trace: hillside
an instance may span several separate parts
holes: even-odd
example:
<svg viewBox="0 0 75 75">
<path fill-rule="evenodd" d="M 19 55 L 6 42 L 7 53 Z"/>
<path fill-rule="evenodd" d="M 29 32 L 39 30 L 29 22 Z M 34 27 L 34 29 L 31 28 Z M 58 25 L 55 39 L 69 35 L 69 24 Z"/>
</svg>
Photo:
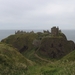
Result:
<svg viewBox="0 0 75 75">
<path fill-rule="evenodd" d="M 23 56 L 25 56 L 29 59 L 35 62 L 37 64 L 35 64 L 31 66 L 26 66 L 32 64 L 32 63 L 33 62 L 29 61 L 19 53 L 15 50 L 18 50 L 13 48 L 9 45 L 1 43 L 0 46 L 0 54 L 1 52 L 0 57 L 1 62 L 0 60 L 0 65 L 1 69 L 0 67 L 0 72 L 2 75 L 6 74 L 10 74 L 11 75 L 11 74 L 18 75 L 75 75 L 75 57 L 74 59 L 75 55 L 75 51 L 73 51 L 67 55 L 63 57 L 63 58 L 59 60 L 56 60 L 52 61 L 54 60 L 49 60 L 43 57 L 44 58 L 40 57 L 37 53 L 37 57 L 35 54 L 35 50 L 34 49 L 29 51 L 26 51 L 25 55 Z M 7 53 L 5 52 L 6 50 L 7 52 Z M 17 56 L 18 54 L 18 58 Z M 69 58 L 69 62 L 68 60 Z M 13 62 L 14 61 L 16 62 Z"/>
<path fill-rule="evenodd" d="M 49 62 L 47 62 L 51 60 L 47 60 L 47 61 L 43 58 L 39 57 L 41 56 L 37 57 L 38 58 L 37 61 L 37 65 L 30 67 L 29 68 L 29 69 L 26 74 L 27 75 L 75 75 L 75 50 L 73 51 L 67 55 L 62 58 L 62 59 Z M 42 63 L 40 64 L 38 66 L 38 62 Z M 68 60 L 69 58 L 69 62 Z M 40 60 L 40 58 L 41 58 L 41 59 Z M 39 59 L 39 60 L 38 61 L 38 59 Z M 44 62 L 42 62 L 42 61 L 43 61 Z"/>
<path fill-rule="evenodd" d="M 14 47 L 16 48 L 21 52 L 32 49 L 34 47 L 32 43 L 33 43 L 33 41 L 37 36 L 37 34 L 31 33 L 27 33 L 23 34 L 17 34 L 8 36 L 7 38 L 2 40 L 1 42 L 6 42 L 4 43 L 10 44 Z"/>
<path fill-rule="evenodd" d="M 53 26 L 51 34 L 49 31 L 48 31 L 33 33 L 34 32 L 30 33 L 26 32 L 28 33 L 21 31 L 21 32 L 19 31 L 15 33 L 17 34 L 11 35 L 1 41 L 2 43 L 0 44 L 0 48 L 1 52 L 0 53 L 1 53 L 0 58 L 1 62 L 0 60 L 1 66 L 0 64 L 1 70 L 0 69 L 1 73 L 1 74 L 6 73 L 12 75 L 12 74 L 17 75 L 75 75 L 75 43 L 72 41 L 68 41 L 65 35 L 61 32 L 60 32 L 58 28 L 54 27 Z M 10 70 L 10 74 L 9 72 Z M 3 44 L 4 43 L 6 44 Z"/>
<path fill-rule="evenodd" d="M 7 44 L 0 43 L 0 74 L 2 75 L 6 74 L 10 74 L 10 75 L 12 74 L 17 75 L 15 74 L 20 75 L 24 75 L 22 74 L 29 75 L 42 75 L 40 74 L 45 75 L 51 75 L 49 74 L 54 75 L 74 75 L 75 73 L 75 50 L 62 58 L 63 59 L 52 61 L 50 63 L 50 60 L 43 58 L 38 55 L 39 56 L 34 55 L 34 50 L 30 51 L 32 52 L 26 52 L 28 53 L 27 56 L 28 57 L 30 57 L 28 58 L 35 62 L 37 63 L 31 66 L 27 66 L 27 65 L 31 65 L 32 63 L 33 62 L 29 61 L 18 52 L 17 53 L 16 49 L 13 48 L 9 45 L 5 45 Z"/>
<path fill-rule="evenodd" d="M 71 52 L 62 58 L 62 60 L 71 61 L 75 61 L 75 50 Z"/>
<path fill-rule="evenodd" d="M 18 51 L 24 54 L 24 53 L 27 54 L 25 53 L 29 51 L 30 52 L 32 52 L 30 51 L 34 49 L 39 55 L 40 55 L 50 58 L 57 58 L 58 59 L 64 56 L 69 53 L 75 49 L 75 45 L 73 41 L 68 41 L 66 35 L 65 37 L 64 33 L 63 33 L 58 29 L 60 28 L 52 27 L 54 28 L 50 28 L 52 29 L 51 32 L 47 31 L 34 33 L 35 32 L 28 32 L 18 31 L 13 35 L 11 35 L 1 41 L 1 42 L 5 43 L 10 44 L 14 47 L 18 49 Z"/>
<path fill-rule="evenodd" d="M 74 48 L 75 46 L 73 41 L 68 41 L 62 37 L 62 36 L 58 38 L 58 36 L 56 37 L 52 38 L 54 37 L 46 37 L 42 39 L 38 52 L 40 53 L 40 55 L 46 56 L 52 58 L 60 58 L 74 50 Z"/>
<path fill-rule="evenodd" d="M 24 72 L 24 75 L 29 65 L 32 65 L 32 62 L 24 57 L 23 55 L 18 52 L 16 48 L 11 47 L 11 46 L 6 44 L 0 43 L 0 75 L 18 75 L 16 74 L 22 75 Z"/>
</svg>

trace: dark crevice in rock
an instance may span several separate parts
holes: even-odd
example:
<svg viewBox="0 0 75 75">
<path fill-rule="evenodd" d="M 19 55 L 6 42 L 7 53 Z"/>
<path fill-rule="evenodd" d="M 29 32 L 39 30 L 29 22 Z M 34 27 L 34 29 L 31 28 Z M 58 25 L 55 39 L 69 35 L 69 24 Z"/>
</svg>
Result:
<svg viewBox="0 0 75 75">
<path fill-rule="evenodd" d="M 62 47 L 62 44 L 59 44 L 59 47 Z"/>
<path fill-rule="evenodd" d="M 27 46 L 23 46 L 22 50 L 21 48 L 20 51 L 21 52 L 22 52 L 28 49 L 28 47 Z"/>
<path fill-rule="evenodd" d="M 51 48 L 55 47 L 53 46 L 55 45 L 51 44 Z"/>
<path fill-rule="evenodd" d="M 52 51 L 51 53 L 51 57 L 54 58 L 56 57 L 56 53 Z"/>
</svg>

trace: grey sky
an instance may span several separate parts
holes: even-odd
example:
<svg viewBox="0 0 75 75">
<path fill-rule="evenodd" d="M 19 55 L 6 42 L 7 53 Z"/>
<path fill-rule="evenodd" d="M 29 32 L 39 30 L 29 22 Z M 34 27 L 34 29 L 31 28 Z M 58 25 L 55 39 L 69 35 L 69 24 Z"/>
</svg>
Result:
<svg viewBox="0 0 75 75">
<path fill-rule="evenodd" d="M 58 26 L 62 29 L 75 29 L 75 0 L 0 0 L 0 29 L 49 29 L 53 26 Z"/>
</svg>

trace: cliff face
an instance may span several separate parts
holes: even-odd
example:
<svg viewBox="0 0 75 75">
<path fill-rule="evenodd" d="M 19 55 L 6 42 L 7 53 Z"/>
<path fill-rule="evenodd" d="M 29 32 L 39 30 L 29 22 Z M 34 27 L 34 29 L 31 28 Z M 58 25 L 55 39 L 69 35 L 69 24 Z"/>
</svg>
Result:
<svg viewBox="0 0 75 75">
<path fill-rule="evenodd" d="M 65 55 L 74 50 L 75 46 L 74 42 L 72 41 L 67 41 L 64 37 L 60 38 L 55 37 L 57 38 L 45 37 L 47 38 L 43 38 L 43 39 L 40 46 L 39 50 L 40 54 L 53 58 L 59 58 Z"/>
<path fill-rule="evenodd" d="M 38 49 L 38 51 L 41 55 L 46 56 L 52 58 L 60 58 L 67 54 L 75 49 L 75 45 L 73 41 L 68 41 L 66 37 L 59 29 L 60 28 L 53 27 L 51 30 L 51 32 L 47 31 L 45 31 L 42 33 L 43 32 L 33 33 L 34 32 L 27 33 L 23 32 L 19 32 L 14 35 L 12 35 L 7 38 L 2 40 L 1 42 L 3 42 L 9 44 L 10 44 L 16 48 L 21 52 L 24 52 L 28 50 L 29 51 L 33 49 Z"/>
<path fill-rule="evenodd" d="M 7 38 L 2 40 L 1 42 L 8 43 L 6 44 L 11 44 L 12 46 L 16 48 L 21 52 L 23 52 L 27 50 L 31 50 L 33 47 L 33 43 L 32 45 L 33 40 L 38 36 L 35 34 L 28 33 L 24 34 L 18 34 L 12 35 L 8 37 Z"/>
</svg>

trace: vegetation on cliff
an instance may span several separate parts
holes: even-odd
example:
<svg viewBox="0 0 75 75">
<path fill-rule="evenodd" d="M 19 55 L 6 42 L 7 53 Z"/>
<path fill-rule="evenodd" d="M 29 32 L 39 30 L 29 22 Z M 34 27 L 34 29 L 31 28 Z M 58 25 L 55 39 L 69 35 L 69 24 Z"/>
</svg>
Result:
<svg viewBox="0 0 75 75">
<path fill-rule="evenodd" d="M 0 74 L 3 75 L 18 75 L 16 74 L 21 75 L 23 74 L 21 73 L 26 73 L 26 71 L 29 65 L 32 65 L 32 62 L 26 58 L 21 54 L 18 52 L 16 48 L 11 47 L 11 46 L 6 44 L 0 43 Z"/>
<path fill-rule="evenodd" d="M 55 33 L 53 31 L 52 35 L 51 33 L 48 32 L 50 31 L 44 31 L 42 34 L 41 32 L 35 33 L 25 33 L 21 31 L 21 32 L 14 35 L 12 35 L 8 37 L 7 38 L 2 40 L 1 42 L 3 42 L 9 44 L 10 44 L 14 47 L 18 49 L 19 51 L 20 52 L 24 54 L 25 53 L 26 55 L 26 52 L 31 50 L 35 48 L 36 48 L 35 51 L 39 53 L 41 55 L 51 58 L 60 58 L 67 54 L 75 49 L 75 45 L 73 41 L 68 41 L 65 35 L 61 32 L 57 33 L 59 32 Z"/>
<path fill-rule="evenodd" d="M 53 58 L 60 58 L 65 55 L 72 51 L 73 51 L 75 46 L 73 41 L 67 41 L 66 39 L 62 38 L 57 38 L 45 37 L 47 38 L 43 38 L 43 40 L 41 42 L 40 48 L 38 49 L 39 53 L 43 55 L 43 56 L 47 56 Z"/>
<path fill-rule="evenodd" d="M 21 52 L 28 50 L 31 50 L 33 48 L 33 44 L 32 44 L 34 39 L 37 37 L 37 34 L 33 33 L 28 33 L 24 34 L 18 34 L 12 35 L 1 41 L 7 43 L 7 44 L 11 44 L 11 45 L 16 48 Z"/>
<path fill-rule="evenodd" d="M 20 32 L 21 31 L 16 32 L 16 34 L 15 35 L 11 35 L 1 41 L 3 43 L 0 43 L 0 74 L 2 75 L 6 74 L 13 75 L 75 75 L 75 45 L 73 41 L 68 41 L 65 35 L 60 31 L 59 30 L 59 29 L 55 27 L 53 28 L 52 29 L 52 33 L 51 33 L 48 31 L 34 33 L 34 32 L 27 33 L 22 31 Z"/>
</svg>

